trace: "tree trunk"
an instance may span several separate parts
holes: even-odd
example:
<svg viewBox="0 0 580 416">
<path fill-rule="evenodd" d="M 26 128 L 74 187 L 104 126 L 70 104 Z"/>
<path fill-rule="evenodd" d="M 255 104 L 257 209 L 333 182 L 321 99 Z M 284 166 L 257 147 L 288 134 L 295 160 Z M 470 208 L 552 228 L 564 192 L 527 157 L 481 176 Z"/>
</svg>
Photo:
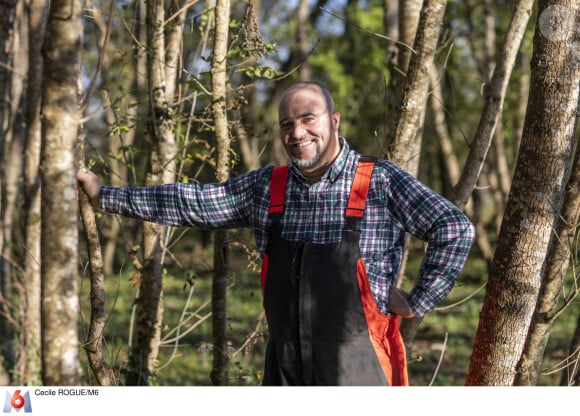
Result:
<svg viewBox="0 0 580 416">
<path fill-rule="evenodd" d="M 493 144 L 488 162 L 489 166 L 487 175 L 490 186 L 489 192 L 493 194 L 496 210 L 496 222 L 494 226 L 497 231 L 499 228 L 511 182 L 511 176 L 505 154 L 504 132 L 502 119 L 503 113 L 497 117 L 492 139 Z M 494 12 L 494 0 L 485 0 L 484 10 L 485 16 L 485 60 L 481 72 L 482 80 L 483 78 L 487 84 L 493 76 L 496 59 L 496 16 Z M 482 225 L 483 229 L 487 228 L 487 224 L 483 224 L 481 220 L 477 223 Z M 485 260 L 490 261 L 492 256 L 488 256 Z M 517 54 L 514 64 L 517 59 Z"/>
<path fill-rule="evenodd" d="M 508 83 L 532 10 L 534 0 L 520 0 L 517 4 L 509 27 L 504 38 L 503 42 L 490 83 L 484 88 L 485 100 L 484 109 L 460 179 L 454 189 L 451 201 L 461 209 L 463 209 L 471 195 L 483 167 L 498 120 L 501 116 L 504 101 Z"/>
<path fill-rule="evenodd" d="M 566 365 L 562 374 L 560 385 L 563 386 L 580 386 L 580 314 L 578 318 L 575 331 L 571 343 L 569 350 L 569 354 L 565 361 Z"/>
<path fill-rule="evenodd" d="M 389 106 L 392 110 L 390 113 L 389 125 L 391 132 L 395 130 L 396 118 L 398 115 L 397 109 L 401 104 L 407 79 L 410 60 L 414 51 L 413 47 L 420 18 L 423 0 L 398 0 L 398 19 L 396 53 L 396 67 L 391 72 L 390 87 L 391 93 L 390 95 Z M 395 32 L 388 32 L 393 34 Z"/>
<path fill-rule="evenodd" d="M 83 344 L 85 349 L 90 367 L 99 384 L 103 386 L 118 385 L 118 376 L 107 362 L 103 350 L 104 331 L 107 319 L 105 307 L 105 273 L 101 246 L 95 213 L 87 195 L 83 192 L 79 192 L 79 207 L 87 244 L 89 263 L 90 283 L 90 322 L 87 337 Z M 109 20 L 106 26 L 101 19 L 101 14 L 97 10 L 93 15 L 93 20 L 99 28 L 99 63 L 95 74 L 85 99 L 84 108 L 89 108 L 94 86 L 100 74 L 105 74 L 109 64 L 106 52 L 114 14 L 115 0 L 110 2 L 109 13 Z M 85 155 L 84 151 L 85 137 L 83 130 L 77 140 L 77 164 L 79 169 L 85 169 Z M 108 108 L 111 107 L 108 94 L 105 93 L 104 101 Z M 115 220 L 112 224 L 119 224 Z"/>
<path fill-rule="evenodd" d="M 211 71 L 212 89 L 212 109 L 214 120 L 217 149 L 216 177 L 219 182 L 223 182 L 229 178 L 230 162 L 229 164 L 230 136 L 228 127 L 227 108 L 227 58 L 230 11 L 230 0 L 217 0 L 215 14 L 215 36 Z M 212 288 L 212 318 L 213 340 L 213 366 L 211 374 L 211 380 L 214 385 L 227 385 L 227 370 L 229 361 L 227 337 L 227 326 L 226 293 L 229 275 L 229 232 L 225 230 L 219 230 L 214 233 L 214 272 Z"/>
<path fill-rule="evenodd" d="M 105 296 L 103 262 L 100 242 L 95 213 L 87 195 L 79 190 L 79 208 L 87 241 L 91 287 L 90 292 L 90 300 L 91 308 L 89 329 L 87 337 L 83 344 L 86 351 L 90 367 L 98 382 L 102 386 L 118 385 L 118 377 L 104 358 L 103 349 L 103 336 L 107 318 L 105 307 Z M 77 164 L 79 169 L 85 168 L 84 145 L 84 135 L 79 135 L 77 156 L 78 160 Z"/>
<path fill-rule="evenodd" d="M 398 109 L 395 127 L 390 136 L 389 143 L 388 158 L 408 172 L 415 176 L 417 175 L 421 143 L 423 122 L 429 90 L 430 79 L 429 74 L 433 65 L 436 48 L 438 43 L 440 30 L 445 12 L 446 0 L 426 0 L 421 11 L 421 16 L 414 44 L 415 55 L 411 57 L 403 96 Z"/>
<path fill-rule="evenodd" d="M 308 0 L 300 0 L 297 10 L 296 23 L 297 21 L 297 64 L 300 65 L 298 70 L 299 74 L 299 79 L 302 81 L 310 81 L 312 74 L 310 64 L 307 59 L 312 47 L 310 40 L 308 27 L 310 11 Z"/>
<path fill-rule="evenodd" d="M 512 385 L 514 380 L 539 293 L 542 274 L 549 242 L 554 230 L 562 201 L 564 185 L 567 177 L 572 149 L 579 89 L 579 69 L 572 53 L 571 42 L 559 40 L 548 40 L 537 25 L 534 40 L 534 52 L 531 64 L 531 88 L 522 141 L 495 253 L 490 269 L 487 287 L 466 382 L 467 385 Z M 568 1 L 557 2 L 571 12 L 579 7 Z M 540 13 L 547 7 L 546 1 L 540 1 L 539 6 Z"/>
<path fill-rule="evenodd" d="M 130 124 L 130 120 L 136 120 L 137 99 L 127 91 L 132 91 L 131 85 L 136 81 L 130 77 L 121 80 L 122 85 L 111 85 L 110 75 L 111 71 L 111 59 L 107 59 L 110 54 L 107 50 L 108 40 L 113 29 L 112 25 L 116 1 L 112 0 L 108 11 L 97 9 L 91 10 L 91 20 L 97 28 L 99 39 L 98 43 L 99 53 L 99 60 L 101 64 L 102 98 L 106 122 L 108 126 L 118 126 L 122 123 Z M 110 178 L 110 184 L 117 187 L 135 185 L 134 174 L 129 181 L 129 172 L 134 173 L 133 158 L 128 149 L 133 144 L 136 128 L 131 128 L 126 130 L 120 129 L 106 141 L 108 148 L 108 154 L 107 163 L 111 173 Z M 103 260 L 103 272 L 106 277 L 115 273 L 113 268 L 119 233 L 121 232 L 121 221 L 118 216 L 108 216 L 101 226 L 101 231 L 104 238 L 102 252 Z M 112 103 L 118 97 L 111 98 L 112 93 L 117 87 L 126 92 L 121 96 L 120 103 Z M 144 88 L 135 87 L 138 92 Z M 108 21 L 103 19 L 108 13 Z M 146 40 L 141 45 L 145 44 Z"/>
<path fill-rule="evenodd" d="M 165 28 L 165 15 L 164 2 L 160 0 L 147 2 L 147 42 L 150 52 L 148 56 L 148 76 L 150 100 L 150 117 L 148 135 L 151 141 L 151 146 L 145 185 L 150 186 L 174 182 L 175 178 L 175 167 L 176 147 L 172 104 L 174 99 L 175 79 L 168 78 L 166 58 L 174 54 L 166 53 Z M 159 350 L 163 312 L 162 269 L 166 227 L 146 221 L 143 225 L 143 266 L 141 271 L 136 309 L 135 340 L 132 340 L 129 372 L 127 378 L 127 385 L 149 385 L 149 378 L 153 373 Z M 171 48 L 180 47 L 174 44 Z"/>
<path fill-rule="evenodd" d="M 399 0 L 383 0 L 383 28 L 387 38 L 386 43 L 386 48 L 389 61 L 396 61 L 398 53 L 397 47 L 397 43 L 399 40 L 399 29 L 398 25 L 399 17 Z M 409 44 L 410 46 L 413 42 L 414 38 L 414 32 L 413 34 L 413 38 Z"/>
<path fill-rule="evenodd" d="M 580 212 L 580 152 L 577 148 L 571 175 L 568 181 L 555 235 L 551 240 L 542 279 L 542 283 L 538 300 L 521 358 L 519 363 L 514 385 L 536 385 L 543 357 L 555 319 L 574 299 L 579 289 L 566 296 L 566 301 L 562 308 L 558 308 L 558 302 L 561 297 L 566 274 L 570 261 L 570 249 L 573 245 Z"/>
<path fill-rule="evenodd" d="M 27 126 L 25 154 L 24 181 L 25 238 L 26 252 L 24 260 L 25 269 L 23 281 L 26 288 L 23 309 L 27 312 L 22 316 L 21 333 L 22 344 L 19 360 L 20 385 L 41 385 L 41 269 L 40 261 L 41 255 L 41 188 L 39 171 L 41 146 L 41 123 L 40 114 L 43 65 L 41 47 L 43 43 L 48 7 L 48 3 L 44 0 L 33 0 L 28 4 L 29 46 L 29 59 L 28 82 L 26 98 L 27 102 L 26 122 Z"/>
<path fill-rule="evenodd" d="M 452 140 L 448 130 L 445 113 L 445 109 L 438 71 L 435 66 L 431 68 L 430 77 L 430 85 L 432 92 L 429 101 L 431 105 L 431 111 L 433 115 L 433 126 L 438 139 L 441 150 L 448 181 L 452 187 L 456 185 L 460 177 L 460 171 L 459 162 L 453 147 Z M 476 232 L 476 242 L 484 258 L 489 261 L 492 255 L 491 244 L 488 236 L 483 227 L 480 227 L 480 232 Z M 464 210 L 469 217 L 473 218 L 475 215 L 472 204 L 467 204 Z M 477 222 L 476 227 L 482 225 L 481 222 Z"/>
<path fill-rule="evenodd" d="M 14 344 L 16 331 L 14 318 L 18 315 L 14 298 L 14 290 L 17 286 L 14 266 L 21 263 L 15 256 L 15 227 L 21 190 L 22 165 L 24 145 L 24 137 L 22 113 L 25 102 L 23 98 L 24 84 L 28 66 L 27 45 L 27 26 L 22 2 L 9 2 L 0 6 L 0 11 L 7 14 L 2 16 L 2 37 L 0 37 L 1 56 L 0 75 L 0 149 L 0 164 L 3 168 L 0 172 L 0 321 L 0 368 L 5 367 L 4 373 L 8 383 L 15 365 L 15 357 L 16 353 Z"/>
<path fill-rule="evenodd" d="M 258 113 L 262 104 L 259 98 L 259 90 L 255 85 L 252 80 L 248 80 L 248 85 L 244 85 L 243 90 L 244 97 L 248 103 L 241 108 L 241 119 L 229 120 L 233 132 L 232 136 L 239 140 L 240 151 L 245 168 L 248 171 L 258 169 L 261 165 L 260 157 L 261 153 L 260 135 L 255 132 L 251 126 L 255 126 Z M 258 22 L 258 16 L 260 15 L 261 1 L 253 1 L 247 5 L 245 14 L 244 23 L 245 36 L 248 47 L 258 51 L 265 46 L 260 30 Z M 244 66 L 254 66 L 260 64 L 260 53 L 254 52 L 243 63 Z"/>
<path fill-rule="evenodd" d="M 79 385 L 81 373 L 79 358 L 79 340 L 77 324 L 79 311 L 78 284 L 78 223 L 78 206 L 76 200 L 75 153 L 80 117 L 80 104 L 79 82 L 81 71 L 81 58 L 84 1 L 76 0 L 53 0 L 51 4 L 44 48 L 44 63 L 42 100 L 43 132 L 41 155 L 42 207 L 41 260 L 42 292 L 42 327 L 43 381 L 45 385 Z"/>
</svg>

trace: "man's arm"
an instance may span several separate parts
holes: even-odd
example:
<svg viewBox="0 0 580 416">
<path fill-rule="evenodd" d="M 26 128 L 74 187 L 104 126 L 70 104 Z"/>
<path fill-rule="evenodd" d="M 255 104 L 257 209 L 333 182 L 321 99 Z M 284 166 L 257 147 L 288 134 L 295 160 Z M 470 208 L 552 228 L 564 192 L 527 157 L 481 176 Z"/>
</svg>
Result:
<svg viewBox="0 0 580 416">
<path fill-rule="evenodd" d="M 204 184 L 192 183 L 187 184 L 175 183 L 161 185 L 134 187 L 115 187 L 103 185 L 94 173 L 82 171 L 76 175 L 81 187 L 91 200 L 93 206 L 107 212 L 168 226 L 177 226 L 200 227 L 208 229 L 249 227 L 253 223 L 257 205 L 263 206 L 261 212 L 268 207 L 263 191 L 267 186 L 271 169 L 264 168 L 234 177 L 225 182 Z"/>
<path fill-rule="evenodd" d="M 427 243 L 427 249 L 420 269 L 418 278 L 409 294 L 405 299 L 412 314 L 416 316 L 423 316 L 437 306 L 453 288 L 466 260 L 474 239 L 474 228 L 467 216 L 449 201 L 401 169 L 391 164 L 387 164 L 386 168 L 390 171 L 389 206 L 392 214 L 406 231 Z M 398 293 L 390 291 L 390 301 L 397 297 Z"/>
</svg>

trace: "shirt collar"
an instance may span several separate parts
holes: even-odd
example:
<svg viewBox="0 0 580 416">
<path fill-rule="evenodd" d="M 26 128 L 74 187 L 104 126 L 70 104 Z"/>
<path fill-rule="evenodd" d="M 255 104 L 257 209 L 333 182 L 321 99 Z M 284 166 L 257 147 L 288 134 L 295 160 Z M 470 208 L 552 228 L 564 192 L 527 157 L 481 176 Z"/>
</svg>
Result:
<svg viewBox="0 0 580 416">
<path fill-rule="evenodd" d="M 327 171 L 322 176 L 321 180 L 326 179 L 333 182 L 337 179 L 345 167 L 348 159 L 348 155 L 350 150 L 348 143 L 344 137 L 339 137 L 339 141 L 341 146 L 341 150 L 339 154 L 333 163 Z M 291 169 L 297 176 L 303 180 L 307 180 L 302 174 L 298 168 L 291 162 Z"/>
</svg>

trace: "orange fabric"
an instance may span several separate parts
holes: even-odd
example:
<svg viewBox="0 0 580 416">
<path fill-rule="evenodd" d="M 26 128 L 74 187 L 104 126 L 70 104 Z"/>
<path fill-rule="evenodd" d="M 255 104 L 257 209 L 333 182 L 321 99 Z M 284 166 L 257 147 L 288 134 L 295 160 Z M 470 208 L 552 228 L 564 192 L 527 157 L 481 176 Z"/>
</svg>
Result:
<svg viewBox="0 0 580 416">
<path fill-rule="evenodd" d="M 405 347 L 399 328 L 399 317 L 384 315 L 377 306 L 371 290 L 363 260 L 359 259 L 357 265 L 357 276 L 361 299 L 369 332 L 370 339 L 382 369 L 390 386 L 409 386 Z M 373 159 L 360 159 L 353 182 L 346 212 L 347 217 L 363 218 L 375 160 Z"/>
<path fill-rule="evenodd" d="M 395 316 L 387 316 L 381 313 L 377 306 L 371 291 L 363 261 L 360 258 L 357 265 L 357 274 L 365 316 L 369 330 L 370 339 L 385 375 L 388 381 L 390 386 L 409 386 L 407 368 L 405 346 L 399 330 L 399 317 Z"/>
<path fill-rule="evenodd" d="M 274 168 L 272 173 L 270 189 L 270 206 L 269 213 L 272 214 L 281 213 L 284 211 L 285 195 L 286 186 L 288 171 L 288 166 L 278 166 Z"/>
<path fill-rule="evenodd" d="M 346 217 L 353 217 L 362 218 L 363 216 L 366 203 L 366 199 L 370 183 L 372 172 L 375 162 L 374 161 L 360 161 L 355 174 L 346 211 Z"/>
</svg>

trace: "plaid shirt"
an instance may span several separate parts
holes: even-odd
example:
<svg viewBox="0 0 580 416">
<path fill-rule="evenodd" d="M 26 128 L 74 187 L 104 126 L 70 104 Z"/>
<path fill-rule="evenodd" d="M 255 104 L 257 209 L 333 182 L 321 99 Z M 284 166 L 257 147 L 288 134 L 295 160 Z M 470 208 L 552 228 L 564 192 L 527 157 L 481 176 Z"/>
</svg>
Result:
<svg viewBox="0 0 580 416">
<path fill-rule="evenodd" d="M 373 294 L 380 310 L 387 314 L 388 293 L 396 278 L 402 260 L 406 231 L 428 243 L 420 273 L 408 298 L 409 305 L 416 316 L 422 316 L 439 304 L 452 289 L 463 267 L 474 238 L 474 228 L 466 216 L 448 201 L 390 162 L 379 159 L 374 169 L 361 228 L 360 247 Z M 273 165 L 235 177 L 223 183 L 203 184 L 173 184 L 148 187 L 119 188 L 102 186 L 100 196 L 100 208 L 113 213 L 171 226 L 201 227 L 206 229 L 252 227 L 258 250 L 263 254 L 267 241 L 270 178 Z M 295 166 L 290 167 L 286 192 L 286 206 L 281 221 L 283 239 L 293 241 L 309 240 L 315 243 L 329 243 L 339 241 L 345 224 L 345 210 L 353 178 L 360 154 L 350 149 L 346 140 L 342 138 L 342 150 L 336 161 L 319 182 L 311 183 L 303 177 Z"/>
</svg>

